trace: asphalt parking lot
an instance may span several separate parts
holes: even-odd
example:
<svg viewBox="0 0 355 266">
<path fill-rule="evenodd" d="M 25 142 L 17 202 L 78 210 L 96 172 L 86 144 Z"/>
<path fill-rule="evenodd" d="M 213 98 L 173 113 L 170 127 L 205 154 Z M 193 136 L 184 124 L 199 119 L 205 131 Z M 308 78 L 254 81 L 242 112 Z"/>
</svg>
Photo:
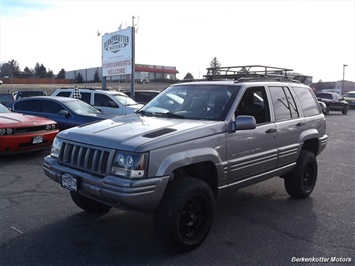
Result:
<svg viewBox="0 0 355 266">
<path fill-rule="evenodd" d="M 347 116 L 334 112 L 327 116 L 327 129 L 329 137 L 327 148 L 318 158 L 319 172 L 317 186 L 309 198 L 302 200 L 291 199 L 285 191 L 282 178 L 275 178 L 253 186 L 229 193 L 218 198 L 216 217 L 211 232 L 202 246 L 191 252 L 183 254 L 168 251 L 160 245 L 154 234 L 152 220 L 150 214 L 129 213 L 118 210 L 112 210 L 103 216 L 88 214 L 82 211 L 71 201 L 69 193 L 44 175 L 42 168 L 43 157 L 50 151 L 29 154 L 0 157 L 0 265 L 179 265 L 273 265 L 304 264 L 355 263 L 355 110 L 350 110 Z"/>
</svg>

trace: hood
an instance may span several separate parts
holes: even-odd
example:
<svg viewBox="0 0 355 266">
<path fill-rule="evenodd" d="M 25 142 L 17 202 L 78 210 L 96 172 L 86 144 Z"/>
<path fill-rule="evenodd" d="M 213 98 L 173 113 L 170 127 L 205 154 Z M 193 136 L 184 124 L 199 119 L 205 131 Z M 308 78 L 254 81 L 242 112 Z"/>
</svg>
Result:
<svg viewBox="0 0 355 266">
<path fill-rule="evenodd" d="M 88 144 L 92 144 L 103 147 L 139 152 L 152 150 L 158 148 L 202 137 L 219 133 L 225 130 L 225 121 L 213 121 L 191 120 L 143 116 L 135 114 L 133 115 L 121 116 L 114 119 L 103 120 L 96 123 L 77 127 L 62 131 L 58 136 L 69 140 Z M 220 123 L 220 127 L 215 125 Z"/>
<path fill-rule="evenodd" d="M 0 113 L 0 122 L 1 126 L 8 127 L 29 126 L 39 125 L 43 125 L 51 123 L 57 123 L 54 121 L 50 120 L 46 118 L 29 115 L 22 114 L 18 113 Z"/>
</svg>

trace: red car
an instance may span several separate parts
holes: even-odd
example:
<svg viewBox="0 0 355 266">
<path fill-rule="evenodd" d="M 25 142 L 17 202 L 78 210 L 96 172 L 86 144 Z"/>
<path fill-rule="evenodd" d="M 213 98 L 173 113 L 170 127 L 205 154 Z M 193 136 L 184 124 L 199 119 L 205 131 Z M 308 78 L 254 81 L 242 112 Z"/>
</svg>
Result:
<svg viewBox="0 0 355 266">
<path fill-rule="evenodd" d="M 46 118 L 16 113 L 13 113 L 0 103 L 0 155 L 15 153 L 20 153 L 41 150 L 51 147 L 52 142 L 59 131 L 56 122 Z"/>
</svg>

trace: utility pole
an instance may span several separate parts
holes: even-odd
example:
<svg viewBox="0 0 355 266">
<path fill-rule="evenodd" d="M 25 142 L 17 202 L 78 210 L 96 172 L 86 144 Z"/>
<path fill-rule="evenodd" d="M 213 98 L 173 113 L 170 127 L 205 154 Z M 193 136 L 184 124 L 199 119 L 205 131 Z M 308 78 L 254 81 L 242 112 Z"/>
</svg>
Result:
<svg viewBox="0 0 355 266">
<path fill-rule="evenodd" d="M 347 64 L 343 64 L 343 72 L 342 87 L 341 94 L 342 94 L 346 93 L 344 91 L 344 87 L 345 73 L 345 67 L 349 66 Z"/>
<path fill-rule="evenodd" d="M 134 21 L 135 17 L 133 16 L 132 16 L 132 23 L 131 34 L 132 38 L 131 42 L 132 46 L 132 50 L 131 67 L 131 86 L 130 91 L 132 100 L 133 99 L 135 99 L 135 92 L 134 88 L 135 82 L 135 26 Z"/>
</svg>

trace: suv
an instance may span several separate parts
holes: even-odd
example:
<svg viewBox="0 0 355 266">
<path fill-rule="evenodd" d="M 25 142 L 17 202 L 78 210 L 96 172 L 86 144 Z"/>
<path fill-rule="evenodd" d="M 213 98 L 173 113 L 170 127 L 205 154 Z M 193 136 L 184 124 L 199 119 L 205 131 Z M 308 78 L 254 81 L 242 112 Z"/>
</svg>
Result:
<svg viewBox="0 0 355 266">
<path fill-rule="evenodd" d="M 46 91 L 40 90 L 30 90 L 24 91 L 26 90 L 20 90 L 22 91 L 17 91 L 13 93 L 14 100 L 17 100 L 23 98 L 34 96 L 47 96 L 47 95 Z"/>
<path fill-rule="evenodd" d="M 354 108 L 355 106 L 355 91 L 350 91 L 348 92 L 344 95 L 343 95 L 345 102 L 346 100 L 349 104 L 349 108 L 350 107 Z"/>
<path fill-rule="evenodd" d="M 95 213 L 108 211 L 110 207 L 152 212 L 156 234 L 166 245 L 185 251 L 194 249 L 206 239 L 213 223 L 215 212 L 215 201 L 219 193 L 231 189 L 239 189 L 277 176 L 283 178 L 286 192 L 294 198 L 306 198 L 311 194 L 316 184 L 318 169 L 316 157 L 325 149 L 327 143 L 326 122 L 312 88 L 283 76 L 269 74 L 270 67 L 265 67 L 265 74 L 242 70 L 243 75 L 236 70 L 230 75 L 226 67 L 218 70 L 219 75 L 208 72 L 205 80 L 171 85 L 135 114 L 67 130 L 63 133 L 59 133 L 53 143 L 50 154 L 44 158 L 43 170 L 46 175 L 69 190 L 74 203 L 83 210 Z M 219 79 L 231 76 L 237 80 L 220 81 Z"/>
<path fill-rule="evenodd" d="M 329 114 L 329 111 L 341 111 L 345 116 L 348 112 L 349 108 L 349 103 L 346 101 L 345 101 L 343 97 L 336 93 L 332 92 L 317 92 L 316 95 L 319 101 L 320 101 L 326 104 L 328 111 Z"/>
<path fill-rule="evenodd" d="M 120 115 L 124 115 L 133 113 L 140 108 L 144 105 L 138 103 L 132 99 L 122 92 L 109 90 L 93 89 L 84 89 L 80 88 L 81 100 L 95 107 L 101 111 L 105 113 Z M 74 88 L 61 88 L 53 92 L 52 96 L 72 97 L 73 91 L 74 93 Z"/>
</svg>

